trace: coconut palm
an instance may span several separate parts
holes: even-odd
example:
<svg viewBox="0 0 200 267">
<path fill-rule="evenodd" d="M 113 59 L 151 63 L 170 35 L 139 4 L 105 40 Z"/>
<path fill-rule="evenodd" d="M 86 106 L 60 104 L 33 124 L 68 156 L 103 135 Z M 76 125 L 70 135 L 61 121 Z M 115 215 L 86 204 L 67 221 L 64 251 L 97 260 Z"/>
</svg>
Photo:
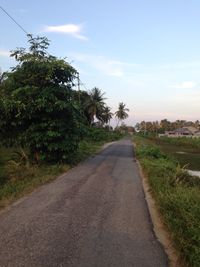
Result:
<svg viewBox="0 0 200 267">
<path fill-rule="evenodd" d="M 100 112 L 99 117 L 103 124 L 106 123 L 104 124 L 109 124 L 111 119 L 112 119 L 113 113 L 111 112 L 111 108 L 107 106 L 104 106 L 102 110 Z"/>
<path fill-rule="evenodd" d="M 105 105 L 104 100 L 105 100 L 104 95 L 106 93 L 102 93 L 102 92 L 99 88 L 95 87 L 89 93 L 90 97 L 89 97 L 87 102 L 86 105 L 86 109 L 89 115 L 90 119 L 90 123 L 92 123 L 94 121 L 95 115 L 97 119 L 101 120 L 101 115 Z"/>
<path fill-rule="evenodd" d="M 118 120 L 117 127 L 118 127 L 120 120 L 121 122 L 125 119 L 129 117 L 127 116 L 129 116 L 127 112 L 129 112 L 129 109 L 125 107 L 126 105 L 122 102 L 120 102 L 119 105 L 118 109 L 115 113 L 115 116 Z"/>
</svg>

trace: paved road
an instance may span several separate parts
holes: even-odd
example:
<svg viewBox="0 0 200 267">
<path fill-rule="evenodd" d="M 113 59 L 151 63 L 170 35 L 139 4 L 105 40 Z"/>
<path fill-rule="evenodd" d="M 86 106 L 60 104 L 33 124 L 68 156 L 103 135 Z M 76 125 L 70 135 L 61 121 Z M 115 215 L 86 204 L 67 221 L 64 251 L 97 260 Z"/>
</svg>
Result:
<svg viewBox="0 0 200 267">
<path fill-rule="evenodd" d="M 123 140 L 113 144 L 97 155 L 62 176 L 52 183 L 44 186 L 27 197 L 12 205 L 10 210 L 1 213 L 0 218 L 0 267 L 7 267 L 69 267 L 127 267 L 131 266 L 138 267 L 167 267 L 167 258 L 161 246 L 155 238 L 152 228 L 136 163 L 134 162 L 132 145 L 130 140 Z"/>
</svg>

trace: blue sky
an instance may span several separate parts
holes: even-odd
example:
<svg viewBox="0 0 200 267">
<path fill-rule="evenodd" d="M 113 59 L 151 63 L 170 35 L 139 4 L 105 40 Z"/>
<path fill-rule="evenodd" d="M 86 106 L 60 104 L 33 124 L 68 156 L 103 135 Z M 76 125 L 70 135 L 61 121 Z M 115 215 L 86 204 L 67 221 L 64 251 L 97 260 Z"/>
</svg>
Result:
<svg viewBox="0 0 200 267">
<path fill-rule="evenodd" d="M 63 1 L 65 0 L 49 1 L 1 0 L 0 5 L 8 11 L 27 31 L 36 35 L 47 36 L 51 41 L 50 52 L 59 57 L 64 57 L 75 66 L 80 73 L 80 78 L 88 89 L 97 86 L 106 92 L 107 102 L 113 112 L 117 109 L 118 103 L 123 101 L 131 111 L 126 123 L 132 125 L 141 120 L 159 120 L 165 118 L 172 120 L 181 119 L 193 120 L 200 119 L 200 34 L 199 30 L 200 24 L 200 2 L 196 0 L 170 0 L 166 1 L 154 0 L 142 0 L 138 1 L 132 0 L 103 0 L 99 1 L 83 0 Z M 1 36 L 0 49 L 0 66 L 3 71 L 7 70 L 16 63 L 8 57 L 9 51 L 18 47 L 24 47 L 28 44 L 25 35 L 0 9 L 0 32 Z"/>
</svg>

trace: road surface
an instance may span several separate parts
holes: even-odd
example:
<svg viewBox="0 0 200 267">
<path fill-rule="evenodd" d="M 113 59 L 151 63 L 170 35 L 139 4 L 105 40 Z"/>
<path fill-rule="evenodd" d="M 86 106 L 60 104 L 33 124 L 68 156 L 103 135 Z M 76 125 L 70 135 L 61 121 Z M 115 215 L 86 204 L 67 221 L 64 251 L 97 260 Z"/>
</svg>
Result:
<svg viewBox="0 0 200 267">
<path fill-rule="evenodd" d="M 168 266 L 166 256 L 161 246 L 155 237 L 144 197 L 141 179 L 133 155 L 133 148 L 130 140 L 125 139 L 111 145 L 94 157 L 74 168 L 51 183 L 43 186 L 31 194 L 12 205 L 10 209 L 0 213 L 0 267 L 108 267 L 163 267 Z"/>
</svg>

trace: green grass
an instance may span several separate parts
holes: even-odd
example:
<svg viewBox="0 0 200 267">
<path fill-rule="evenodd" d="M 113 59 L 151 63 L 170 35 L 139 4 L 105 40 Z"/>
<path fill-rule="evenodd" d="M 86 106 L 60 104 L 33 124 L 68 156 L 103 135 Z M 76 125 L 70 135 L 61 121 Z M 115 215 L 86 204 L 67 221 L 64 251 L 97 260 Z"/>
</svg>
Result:
<svg viewBox="0 0 200 267">
<path fill-rule="evenodd" d="M 0 167 L 1 173 L 0 196 L 0 209 L 6 206 L 17 199 L 29 193 L 39 186 L 51 181 L 56 177 L 62 173 L 66 172 L 71 166 L 65 164 L 55 165 L 32 165 L 28 166 L 15 164 L 13 161 L 9 161 L 12 157 L 13 154 L 11 149 L 8 150 L 1 148 L 1 159 Z"/>
<path fill-rule="evenodd" d="M 200 170 L 200 138 L 195 138 L 197 139 L 191 138 L 183 138 L 185 137 L 177 138 L 170 138 L 164 137 L 160 138 L 156 137 L 149 137 L 151 138 L 147 138 L 148 142 L 152 144 L 156 144 L 163 152 L 171 156 L 175 159 L 179 161 L 180 165 L 183 166 L 187 165 L 187 168 L 193 170 Z"/>
<path fill-rule="evenodd" d="M 200 179 L 198 178 L 189 176 L 187 172 L 183 169 L 171 158 L 160 151 L 158 147 L 152 145 L 146 138 L 134 137 L 134 142 L 137 144 L 136 149 L 136 154 L 148 179 L 152 194 L 156 201 L 157 205 L 170 232 L 176 248 L 180 251 L 182 258 L 187 265 L 191 267 L 200 267 Z"/>
<path fill-rule="evenodd" d="M 88 137 L 84 140 L 80 142 L 78 151 L 76 156 L 73 160 L 71 166 L 67 164 L 46 164 L 42 163 L 38 165 L 30 164 L 28 165 L 20 164 L 14 159 L 13 154 L 17 149 L 15 148 L 10 148 L 0 147 L 0 209 L 3 208 L 15 200 L 29 193 L 39 186 L 49 182 L 53 180 L 58 176 L 63 173 L 69 170 L 70 167 L 75 165 L 92 155 L 99 151 L 102 145 L 107 142 L 112 141 L 119 139 L 121 135 L 113 133 L 109 134 L 104 134 L 103 139 L 101 134 L 98 136 Z"/>
<path fill-rule="evenodd" d="M 2 182 L 3 183 L 6 180 L 5 165 L 7 161 L 11 159 L 12 155 L 11 157 L 13 150 L 14 149 L 11 149 L 0 147 L 0 187 Z"/>
<path fill-rule="evenodd" d="M 166 143 L 178 146 L 185 147 L 194 148 L 196 151 L 196 148 L 199 152 L 200 150 L 200 138 L 196 138 L 180 137 L 176 138 L 172 137 L 174 138 L 164 137 L 163 137 L 159 138 L 159 139 Z"/>
</svg>

